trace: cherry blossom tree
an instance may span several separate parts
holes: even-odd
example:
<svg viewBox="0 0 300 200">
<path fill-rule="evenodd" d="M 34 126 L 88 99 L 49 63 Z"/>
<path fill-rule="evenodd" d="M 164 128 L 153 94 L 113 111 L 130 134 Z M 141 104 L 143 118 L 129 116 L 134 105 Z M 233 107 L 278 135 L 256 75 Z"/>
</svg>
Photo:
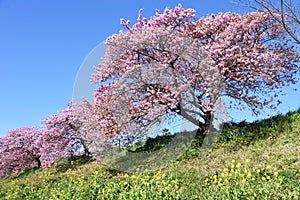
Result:
<svg viewBox="0 0 300 200">
<path fill-rule="evenodd" d="M 216 110 L 214 106 L 220 98 L 226 96 L 236 100 L 229 102 L 228 108 L 244 109 L 243 105 L 247 105 L 254 113 L 259 114 L 262 108 L 267 107 L 275 109 L 278 104 L 277 97 L 282 93 L 281 88 L 296 83 L 296 76 L 298 69 L 299 56 L 288 40 L 284 40 L 286 33 L 283 26 L 269 12 L 252 12 L 243 15 L 229 12 L 225 13 L 213 14 L 197 19 L 193 9 L 185 9 L 180 5 L 172 9 L 166 8 L 164 12 L 157 11 L 156 15 L 149 19 L 143 18 L 141 9 L 138 18 L 138 22 L 130 27 L 130 21 L 122 19 L 121 23 L 127 31 L 122 31 L 109 37 L 106 42 L 107 46 L 106 53 L 91 78 L 92 82 L 101 84 L 95 94 L 95 103 L 100 124 L 107 135 L 111 138 L 124 135 L 131 136 L 143 127 L 147 127 L 174 116 L 181 116 L 198 126 L 201 134 L 206 134 L 210 123 Z"/>
<path fill-rule="evenodd" d="M 41 139 L 41 142 L 43 145 L 41 149 L 41 158 L 43 167 L 48 167 L 60 160 L 60 159 L 65 158 L 82 153 L 88 155 L 90 154 L 85 144 L 80 135 L 78 125 L 75 123 L 73 109 L 71 106 L 65 109 L 64 109 L 57 114 L 49 117 L 41 122 L 45 125 Z"/>
<path fill-rule="evenodd" d="M 82 101 L 83 102 L 75 103 L 72 106 L 73 122 L 76 127 L 79 134 L 80 139 L 84 145 L 88 152 L 85 154 L 88 154 L 95 158 L 99 158 L 103 156 L 105 151 L 109 150 L 110 146 L 109 138 L 107 136 L 107 128 L 108 128 L 107 124 L 103 123 L 97 114 L 97 110 L 94 103 L 90 102 L 84 98 Z"/>
<path fill-rule="evenodd" d="M 20 174 L 18 173 L 27 168 L 34 167 L 42 167 L 41 154 L 41 148 L 42 144 L 40 142 L 41 133 L 42 131 L 34 127 L 26 127 L 24 128 L 19 128 L 9 131 L 7 135 L 1 138 L 0 139 L 0 179 L 10 174 L 15 175 Z"/>
</svg>

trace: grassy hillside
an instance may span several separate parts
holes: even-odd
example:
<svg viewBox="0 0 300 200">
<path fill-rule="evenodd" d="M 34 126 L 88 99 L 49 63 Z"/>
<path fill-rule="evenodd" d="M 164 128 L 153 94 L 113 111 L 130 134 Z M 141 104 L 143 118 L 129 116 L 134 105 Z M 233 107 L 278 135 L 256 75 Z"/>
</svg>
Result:
<svg viewBox="0 0 300 200">
<path fill-rule="evenodd" d="M 123 173 L 98 164 L 94 161 L 90 161 L 86 158 L 76 158 L 73 162 L 61 161 L 59 165 L 48 170 L 36 169 L 31 169 L 24 172 L 17 178 L 10 177 L 0 182 L 0 199 L 122 199 L 300 199 L 300 111 L 289 113 L 285 116 L 278 116 L 265 120 L 252 123 L 243 122 L 225 127 L 217 143 L 209 154 L 201 154 L 195 141 L 184 155 L 164 168 L 154 172 L 146 171 L 139 173 Z M 160 138 L 157 142 L 152 142 L 149 150 L 149 143 L 139 144 L 139 147 L 130 149 L 131 150 L 148 151 L 164 145 L 162 143 L 169 140 Z"/>
</svg>

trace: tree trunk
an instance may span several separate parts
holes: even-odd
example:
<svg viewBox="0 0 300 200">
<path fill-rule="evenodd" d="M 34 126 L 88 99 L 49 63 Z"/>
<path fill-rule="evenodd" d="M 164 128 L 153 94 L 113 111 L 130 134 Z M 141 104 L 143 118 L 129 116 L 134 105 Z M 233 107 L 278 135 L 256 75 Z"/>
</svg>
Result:
<svg viewBox="0 0 300 200">
<path fill-rule="evenodd" d="M 84 150 L 84 155 L 88 156 L 92 156 L 91 155 L 90 151 L 89 151 L 87 146 L 83 143 L 82 142 Z"/>
<path fill-rule="evenodd" d="M 36 158 L 36 161 L 39 168 L 43 167 L 42 166 L 40 158 L 40 156 Z"/>
<path fill-rule="evenodd" d="M 210 111 L 205 114 L 205 117 L 203 117 L 204 123 L 199 121 L 198 129 L 195 137 L 197 139 L 204 138 L 208 133 L 209 135 L 209 129 L 211 121 L 212 115 L 212 113 Z"/>
</svg>

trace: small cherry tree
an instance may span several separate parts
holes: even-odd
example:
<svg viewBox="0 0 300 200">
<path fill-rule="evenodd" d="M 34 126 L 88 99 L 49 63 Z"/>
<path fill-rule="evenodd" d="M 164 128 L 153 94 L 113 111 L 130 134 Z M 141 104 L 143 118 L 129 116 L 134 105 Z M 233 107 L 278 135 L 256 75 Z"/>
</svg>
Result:
<svg viewBox="0 0 300 200">
<path fill-rule="evenodd" d="M 297 64 L 299 57 L 294 49 L 285 38 L 284 27 L 267 12 L 252 12 L 243 15 L 229 12 L 216 15 L 212 14 L 197 20 L 193 9 L 185 9 L 179 5 L 173 9 L 166 8 L 162 14 L 158 10 L 155 16 L 149 19 L 143 18 L 141 9 L 136 25 L 130 26 L 130 21 L 121 20 L 122 24 L 127 30 L 111 36 L 106 40 L 107 48 L 104 58 L 96 68 L 91 80 L 101 85 L 95 93 L 95 103 L 98 107 L 99 118 L 107 133 L 112 136 L 123 135 L 133 135 L 137 129 L 151 125 L 176 115 L 180 115 L 200 128 L 202 134 L 206 134 L 213 115 L 215 111 L 214 106 L 218 99 L 224 96 L 229 97 L 237 101 L 229 102 L 228 108 L 241 108 L 245 103 L 256 115 L 266 106 L 275 109 L 278 104 L 275 100 L 281 92 L 280 88 L 296 83 Z"/>
<path fill-rule="evenodd" d="M 89 155 L 90 154 L 78 130 L 79 129 L 76 123 L 75 124 L 73 109 L 72 107 L 67 107 L 69 108 L 64 109 L 57 114 L 49 117 L 42 121 L 45 125 L 44 129 L 42 134 L 41 141 L 43 145 L 41 149 L 41 156 L 43 167 L 48 167 L 61 159 L 76 155 L 81 154 Z"/>
<path fill-rule="evenodd" d="M 1 138 L 0 139 L 0 179 L 10 174 L 15 175 L 20 174 L 18 173 L 27 168 L 34 167 L 42 167 L 41 154 L 41 149 L 42 143 L 40 143 L 41 133 L 42 131 L 34 127 L 26 127 L 24 128 L 19 128 L 9 131 L 7 135 Z"/>
</svg>

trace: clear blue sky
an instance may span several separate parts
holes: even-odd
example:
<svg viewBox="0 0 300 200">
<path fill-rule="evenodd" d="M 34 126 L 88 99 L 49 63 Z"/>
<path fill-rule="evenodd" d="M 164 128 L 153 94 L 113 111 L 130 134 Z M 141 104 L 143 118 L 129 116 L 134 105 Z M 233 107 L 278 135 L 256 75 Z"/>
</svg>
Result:
<svg viewBox="0 0 300 200">
<path fill-rule="evenodd" d="M 121 1 L 115 0 L 72 1 L 68 0 L 34 1 L 0 0 L 0 89 L 1 93 L 0 106 L 0 136 L 5 135 L 8 130 L 20 127 L 40 125 L 40 121 L 64 108 L 72 98 L 73 87 L 77 72 L 85 58 L 93 48 L 103 41 L 110 35 L 118 32 L 122 27 L 119 22 L 121 17 L 135 22 L 140 8 L 144 8 L 144 16 L 148 18 L 154 14 L 157 7 L 162 10 L 167 6 L 173 7 L 179 3 L 185 8 L 191 7 L 197 10 L 197 18 L 208 14 L 229 11 L 237 12 L 242 9 L 228 0 L 212 0 L 208 1 L 190 0 L 175 1 L 161 0 L 125 0 Z M 282 109 L 283 112 L 289 109 L 294 109 L 298 107 L 298 93 L 291 93 L 285 100 L 286 104 Z"/>
</svg>

